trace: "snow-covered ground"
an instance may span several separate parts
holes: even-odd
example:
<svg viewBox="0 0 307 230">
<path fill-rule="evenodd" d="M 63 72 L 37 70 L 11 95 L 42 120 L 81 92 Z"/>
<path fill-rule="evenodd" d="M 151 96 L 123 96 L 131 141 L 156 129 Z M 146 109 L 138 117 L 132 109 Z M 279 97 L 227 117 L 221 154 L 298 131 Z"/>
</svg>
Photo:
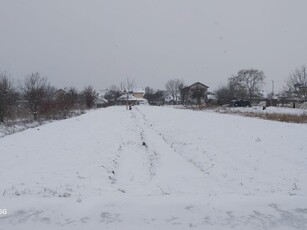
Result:
<svg viewBox="0 0 307 230">
<path fill-rule="evenodd" d="M 252 107 L 222 107 L 218 109 L 218 111 L 223 112 L 232 112 L 251 113 L 255 113 L 274 114 L 280 114 L 299 115 L 307 115 L 307 110 L 305 109 L 296 108 L 280 107 L 273 107 L 275 106 L 267 107 L 264 111 L 262 106 L 254 106 Z"/>
<path fill-rule="evenodd" d="M 90 112 L 81 116 L 44 125 L 15 134 L 0 138 L 0 209 L 7 209 L 8 215 L 0 215 L 0 229 L 134 229 L 245 229 L 307 229 L 307 125 L 284 123 L 230 115 L 159 107 L 139 106 L 128 112 L 125 107 L 112 107 Z"/>
</svg>

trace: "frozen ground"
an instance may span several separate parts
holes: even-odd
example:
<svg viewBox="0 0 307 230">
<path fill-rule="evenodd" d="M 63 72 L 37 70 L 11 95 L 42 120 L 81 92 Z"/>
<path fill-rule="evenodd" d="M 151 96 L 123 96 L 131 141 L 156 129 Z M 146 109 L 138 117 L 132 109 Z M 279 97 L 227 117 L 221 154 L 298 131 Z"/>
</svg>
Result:
<svg viewBox="0 0 307 230">
<path fill-rule="evenodd" d="M 223 114 L 144 106 L 128 111 L 123 107 L 113 107 L 90 112 L 82 116 L 52 123 L 0 138 L 0 209 L 8 209 L 8 215 L 0 215 L 0 229 L 125 229 L 245 229 L 307 229 L 307 125 L 276 122 Z"/>
</svg>

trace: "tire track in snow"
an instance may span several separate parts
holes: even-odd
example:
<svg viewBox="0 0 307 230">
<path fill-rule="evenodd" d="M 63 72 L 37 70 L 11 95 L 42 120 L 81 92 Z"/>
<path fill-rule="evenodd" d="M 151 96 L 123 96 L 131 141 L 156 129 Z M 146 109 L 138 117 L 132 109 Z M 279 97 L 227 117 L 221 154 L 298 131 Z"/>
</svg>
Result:
<svg viewBox="0 0 307 230">
<path fill-rule="evenodd" d="M 205 180 L 204 174 L 207 175 L 205 171 L 194 162 L 188 160 L 174 149 L 166 140 L 163 135 L 155 130 L 152 124 L 150 124 L 145 115 L 139 109 L 135 107 L 133 113 L 142 132 L 143 138 L 147 139 L 147 147 L 150 152 L 155 152 L 159 160 L 154 162 L 156 174 L 155 178 L 153 178 L 153 182 L 161 194 L 180 193 L 199 193 L 205 191 L 212 195 L 213 193 L 208 185 L 216 182 Z"/>
<path fill-rule="evenodd" d="M 184 158 L 187 162 L 191 164 L 195 167 L 201 172 L 205 175 L 210 176 L 209 170 L 214 167 L 214 164 L 211 164 L 210 167 L 206 168 L 206 169 L 202 166 L 200 162 L 197 162 L 194 160 L 185 156 L 177 151 L 178 150 L 174 147 L 174 143 L 172 143 L 170 144 L 167 140 L 164 135 L 155 129 L 154 129 L 152 124 L 148 121 L 144 113 L 142 113 L 138 108 L 137 110 L 141 115 L 142 116 L 144 125 L 156 132 L 158 136 L 159 135 L 162 138 L 164 142 L 172 148 L 174 152 L 178 153 L 178 155 Z"/>
<path fill-rule="evenodd" d="M 139 124 L 141 124 L 141 122 L 139 118 L 138 119 L 135 113 L 133 111 L 132 115 L 135 125 L 137 129 L 140 134 L 140 138 L 141 140 L 142 146 L 144 146 L 146 150 L 147 159 L 145 160 L 147 161 L 146 164 L 147 165 L 150 176 L 150 180 L 151 179 L 155 176 L 156 172 L 156 168 L 157 162 L 159 158 L 159 154 L 155 150 L 151 149 L 148 145 L 149 144 L 149 140 L 147 136 L 143 133 L 145 132 L 143 127 Z"/>
<path fill-rule="evenodd" d="M 189 150 L 195 151 L 194 157 L 185 147 L 187 143 L 181 142 L 176 141 L 176 136 L 171 136 L 169 138 L 154 127 L 149 120 L 147 120 L 146 116 L 141 110 L 137 109 L 140 114 L 144 120 L 144 125 L 153 130 L 174 150 L 177 154 L 183 158 L 189 163 L 199 170 L 214 186 L 220 188 L 225 192 L 230 194 L 234 193 L 232 188 L 235 186 L 239 186 L 241 190 L 237 189 L 244 195 L 249 195 L 252 193 L 259 193 L 259 186 L 255 186 L 252 184 L 254 179 L 253 175 L 248 178 L 241 178 L 237 179 L 236 177 L 232 175 L 231 171 L 223 169 L 218 159 L 215 159 L 216 154 L 214 153 L 220 151 L 216 151 L 215 146 L 206 146 L 206 152 L 201 152 L 194 148 Z M 293 195 L 297 189 L 295 181 L 293 183 L 293 187 L 288 194 Z M 238 175 L 239 166 L 241 166 L 235 163 L 233 168 L 230 168 Z M 264 190 L 263 192 L 273 193 L 277 190 L 270 189 L 272 190 Z M 207 152 L 213 152 L 214 154 L 209 155 L 206 153 L 208 148 L 212 150 Z M 192 143 L 197 146 L 197 143 Z M 278 185 L 276 189 L 279 189 Z M 215 169 L 215 164 L 217 166 Z"/>
<path fill-rule="evenodd" d="M 133 192 L 139 194 L 148 193 L 149 189 L 147 188 L 151 180 L 154 175 L 153 165 L 150 161 L 154 161 L 155 154 L 150 154 L 148 150 L 147 141 L 144 136 L 143 129 L 139 126 L 138 121 L 133 111 L 127 111 L 127 116 L 129 116 L 125 132 L 120 134 L 123 140 L 120 146 L 120 156 L 117 168 L 117 172 L 115 176 L 116 180 L 116 184 L 119 188 L 118 189 L 119 191 L 124 193 L 129 192 Z"/>
<path fill-rule="evenodd" d="M 187 154 L 186 152 L 182 152 L 175 147 L 175 142 L 169 142 L 165 136 L 165 135 L 155 128 L 153 124 L 147 119 L 145 114 L 139 109 L 135 108 L 141 118 L 143 126 L 150 130 L 162 140 L 165 144 L 171 148 L 174 153 L 180 158 L 184 160 L 187 165 L 192 166 L 202 175 L 200 179 L 202 181 L 206 181 L 207 186 L 211 187 L 210 189 L 209 194 L 211 195 L 215 195 L 217 194 L 216 189 L 211 189 L 212 188 L 223 188 L 223 190 L 229 192 L 227 193 L 232 193 L 232 189 L 231 185 L 225 184 L 221 178 L 217 176 L 211 174 L 211 170 L 213 169 L 215 165 L 212 161 L 211 157 L 209 156 L 205 156 L 203 157 L 207 157 L 207 162 L 206 160 L 202 161 L 198 161 L 198 160 L 192 157 L 188 157 L 192 154 Z M 178 143 L 179 146 L 180 144 L 184 146 L 186 144 L 184 143 Z M 223 177 L 226 175 L 222 175 Z"/>
</svg>

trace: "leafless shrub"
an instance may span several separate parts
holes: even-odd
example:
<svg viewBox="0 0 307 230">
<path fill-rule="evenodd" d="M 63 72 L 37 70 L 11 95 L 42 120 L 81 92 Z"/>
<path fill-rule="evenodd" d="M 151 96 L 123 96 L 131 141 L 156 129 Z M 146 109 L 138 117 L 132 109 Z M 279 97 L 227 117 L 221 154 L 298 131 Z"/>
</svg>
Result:
<svg viewBox="0 0 307 230">
<path fill-rule="evenodd" d="M 16 103 L 17 98 L 18 96 L 12 81 L 13 80 L 9 79 L 9 75 L 5 72 L 4 73 L 0 73 L 0 123 L 4 123 L 5 118 L 12 117 L 13 107 Z"/>
<path fill-rule="evenodd" d="M 33 73 L 29 75 L 28 75 L 20 86 L 21 89 L 24 97 L 27 101 L 29 107 L 32 112 L 35 121 L 36 119 L 37 121 L 39 110 L 40 112 L 40 107 L 45 99 L 47 98 L 48 90 L 50 86 L 48 82 L 46 77 L 41 77 L 39 73 Z"/>
<path fill-rule="evenodd" d="M 300 99 L 302 101 L 307 101 L 307 67 L 304 65 L 300 67 L 295 69 L 295 71 L 291 73 L 286 81 L 286 83 L 284 87 L 283 92 L 286 95 L 296 97 Z"/>
<path fill-rule="evenodd" d="M 85 88 L 82 93 L 83 97 L 84 97 L 84 101 L 86 105 L 88 108 L 92 108 L 94 105 L 95 101 L 97 98 L 97 94 L 95 90 L 94 90 L 92 86 L 88 85 L 90 86 L 85 87 Z"/>
</svg>

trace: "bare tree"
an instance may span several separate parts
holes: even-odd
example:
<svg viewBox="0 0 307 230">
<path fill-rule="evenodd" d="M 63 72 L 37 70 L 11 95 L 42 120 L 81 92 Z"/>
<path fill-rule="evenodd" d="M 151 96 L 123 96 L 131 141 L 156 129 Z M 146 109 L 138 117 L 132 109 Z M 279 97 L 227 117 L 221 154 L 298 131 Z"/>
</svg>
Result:
<svg viewBox="0 0 307 230">
<path fill-rule="evenodd" d="M 218 100 L 218 104 L 221 105 L 230 104 L 232 100 L 242 99 L 246 99 L 248 98 L 246 89 L 244 87 L 241 83 L 237 81 L 232 78 L 229 78 L 228 84 L 224 86 L 220 86 L 215 92 L 215 96 L 216 95 Z"/>
<path fill-rule="evenodd" d="M 248 94 L 246 89 L 242 83 L 233 78 L 229 78 L 228 81 L 228 86 L 227 86 L 229 90 L 229 95 L 231 98 L 231 100 L 236 99 L 248 99 Z"/>
<path fill-rule="evenodd" d="M 145 89 L 145 93 L 144 98 L 147 99 L 148 103 L 151 105 L 163 105 L 165 101 L 164 92 L 161 90 L 156 90 L 156 91 L 149 87 L 146 87 Z"/>
<path fill-rule="evenodd" d="M 5 71 L 4 73 L 0 73 L 0 123 L 3 123 L 5 118 L 8 114 L 9 109 L 11 105 L 13 105 L 16 100 L 17 94 L 13 85 L 13 81 L 11 81 L 8 77 L 8 75 Z"/>
<path fill-rule="evenodd" d="M 223 86 L 219 87 L 220 88 L 215 91 L 215 95 L 216 95 L 218 100 L 218 104 L 221 105 L 230 104 L 231 102 L 231 100 L 235 99 L 233 98 L 233 94 L 230 87 L 229 88 L 229 83 L 227 86 Z"/>
<path fill-rule="evenodd" d="M 84 97 L 85 103 L 88 108 L 92 108 L 94 105 L 97 98 L 97 94 L 95 90 L 94 90 L 92 86 L 88 85 L 90 86 L 85 87 L 85 88 L 82 93 Z"/>
<path fill-rule="evenodd" d="M 165 86 L 167 94 L 172 97 L 173 100 L 178 101 L 178 99 L 182 99 L 182 90 L 184 87 L 184 82 L 182 80 L 178 79 L 168 80 Z"/>
<path fill-rule="evenodd" d="M 120 88 L 114 84 L 112 85 L 108 88 L 108 91 L 120 91 Z"/>
<path fill-rule="evenodd" d="M 185 86 L 184 81 L 179 79 L 176 79 L 177 93 L 178 91 L 177 95 L 178 93 L 182 104 L 184 103 L 183 101 L 184 99 L 183 94 L 183 90 L 182 90 Z"/>
<path fill-rule="evenodd" d="M 108 90 L 106 92 L 104 96 L 105 99 L 109 101 L 108 102 L 110 105 L 115 104 L 116 101 L 122 94 L 120 90 L 116 85 L 111 85 L 113 86 L 110 86 Z"/>
<path fill-rule="evenodd" d="M 148 86 L 149 87 L 145 87 L 145 93 L 144 97 L 146 98 L 146 95 L 150 95 L 154 94 L 154 89 L 153 89 Z"/>
<path fill-rule="evenodd" d="M 49 90 L 50 92 L 51 88 L 48 82 L 46 77 L 41 77 L 39 73 L 33 73 L 29 75 L 28 75 L 23 82 L 23 83 L 20 87 L 23 93 L 24 98 L 28 101 L 28 104 L 31 111 L 35 120 L 37 120 L 40 107 L 42 103 L 47 96 Z"/>
<path fill-rule="evenodd" d="M 67 116 L 71 110 L 73 105 L 72 102 L 73 104 L 72 100 L 75 100 L 71 98 L 71 94 L 67 92 L 60 94 L 55 98 L 54 104 L 55 102 L 56 115 L 61 115 L 62 118 L 68 117 Z"/>
<path fill-rule="evenodd" d="M 235 75 L 229 79 L 230 83 L 230 86 L 233 87 L 234 92 L 239 94 L 242 98 L 240 99 L 247 99 L 251 101 L 255 99 L 260 97 L 262 88 L 264 84 L 265 75 L 264 75 L 263 71 L 261 71 L 253 69 L 245 69 L 241 70 Z"/>
<path fill-rule="evenodd" d="M 176 90 L 176 84 L 174 80 L 171 80 L 167 81 L 167 82 L 165 86 L 167 94 L 173 98 L 175 100 L 177 99 Z"/>
<path fill-rule="evenodd" d="M 121 84 L 121 89 L 123 86 L 124 91 L 126 94 L 126 107 L 128 111 L 129 108 L 129 94 L 134 92 L 132 91 L 135 89 L 136 85 L 135 81 L 128 78 L 127 78 L 125 82 Z"/>
<path fill-rule="evenodd" d="M 67 98 L 68 102 L 70 105 L 72 107 L 76 105 L 78 97 L 78 91 L 75 87 L 71 87 L 69 88 L 68 89 L 68 93 Z"/>
<path fill-rule="evenodd" d="M 289 95 L 297 97 L 301 100 L 303 101 L 307 101 L 307 72 L 306 67 L 304 64 L 303 66 L 296 68 L 289 76 L 284 87 L 284 93 Z"/>
<path fill-rule="evenodd" d="M 136 85 L 135 81 L 128 78 L 127 78 L 125 82 L 124 82 L 122 86 L 127 93 L 133 92 L 134 88 L 135 90 Z"/>
</svg>

